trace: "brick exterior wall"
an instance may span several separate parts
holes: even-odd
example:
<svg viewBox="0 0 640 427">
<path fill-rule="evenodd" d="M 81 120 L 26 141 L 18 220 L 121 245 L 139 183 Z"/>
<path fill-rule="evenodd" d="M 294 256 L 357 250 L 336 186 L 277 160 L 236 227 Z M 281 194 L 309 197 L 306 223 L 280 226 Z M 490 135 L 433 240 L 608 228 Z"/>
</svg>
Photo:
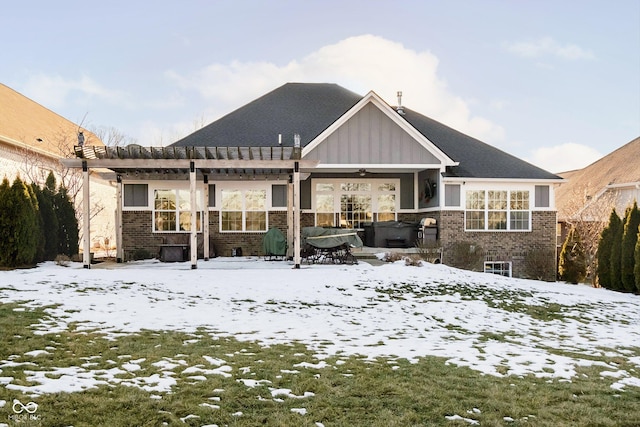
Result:
<svg viewBox="0 0 640 427">
<path fill-rule="evenodd" d="M 524 277 L 526 273 L 525 258 L 526 254 L 533 251 L 545 251 L 555 254 L 556 250 L 556 211 L 532 211 L 532 231 L 528 232 L 464 232 L 464 211 L 441 211 L 439 215 L 438 227 L 440 244 L 443 248 L 443 263 L 447 264 L 447 253 L 456 243 L 469 242 L 481 246 L 486 254 L 486 260 L 503 261 L 512 261 L 512 273 L 514 277 Z M 554 281 L 556 277 L 556 261 L 554 256 L 546 272 L 540 272 L 540 276 L 545 280 Z"/>
<path fill-rule="evenodd" d="M 134 253 L 141 250 L 146 251 L 153 257 L 159 256 L 160 245 L 167 243 L 189 243 L 190 233 L 152 233 L 152 211 L 123 211 L 123 238 L 124 260 L 126 261 L 134 259 Z M 213 211 L 209 213 L 210 236 L 209 257 L 220 256 L 231 256 L 233 248 L 241 248 L 243 255 L 251 255 L 258 256 L 262 255 L 262 241 L 266 232 L 236 233 L 219 233 L 219 216 L 218 212 Z M 277 227 L 286 237 L 287 231 L 287 212 L 269 212 L 269 228 Z M 204 258 L 203 233 L 198 233 L 198 258 Z"/>
<path fill-rule="evenodd" d="M 532 250 L 541 250 L 556 253 L 556 211 L 532 211 L 532 232 L 464 232 L 464 211 L 443 211 L 426 213 L 402 213 L 398 215 L 398 221 L 419 222 L 423 217 L 435 218 L 437 222 L 439 244 L 443 249 L 443 262 L 447 264 L 447 254 L 456 243 L 469 242 L 480 246 L 487 253 L 487 260 L 512 261 L 512 272 L 515 277 L 523 277 L 525 273 L 525 255 Z M 189 243 L 189 233 L 152 233 L 152 211 L 123 211 L 123 244 L 125 260 L 131 260 L 135 251 L 142 249 L 147 251 L 153 256 L 158 256 L 160 244 L 167 243 Z M 231 256 L 233 248 L 241 248 L 243 255 L 262 256 L 262 242 L 265 233 L 219 233 L 219 212 L 212 211 L 209 216 L 210 232 L 210 256 Z M 269 226 L 278 228 L 286 237 L 287 233 L 287 212 L 269 212 Z M 314 213 L 301 213 L 301 227 L 314 226 Z M 543 279 L 553 281 L 556 276 L 555 256 L 552 267 L 541 274 Z M 199 232 L 198 257 L 203 258 L 204 251 L 202 241 L 203 235 Z"/>
</svg>

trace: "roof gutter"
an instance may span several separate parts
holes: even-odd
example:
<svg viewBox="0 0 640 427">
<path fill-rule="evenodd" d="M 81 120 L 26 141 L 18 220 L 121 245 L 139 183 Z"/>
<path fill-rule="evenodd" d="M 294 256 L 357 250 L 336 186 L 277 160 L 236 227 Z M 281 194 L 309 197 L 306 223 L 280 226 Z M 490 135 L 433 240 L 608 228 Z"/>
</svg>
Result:
<svg viewBox="0 0 640 427">
<path fill-rule="evenodd" d="M 0 141 L 5 142 L 8 144 L 16 146 L 20 148 L 34 152 L 44 156 L 56 159 L 62 158 L 64 156 L 54 154 L 52 152 L 35 147 L 2 135 L 0 135 Z"/>
</svg>

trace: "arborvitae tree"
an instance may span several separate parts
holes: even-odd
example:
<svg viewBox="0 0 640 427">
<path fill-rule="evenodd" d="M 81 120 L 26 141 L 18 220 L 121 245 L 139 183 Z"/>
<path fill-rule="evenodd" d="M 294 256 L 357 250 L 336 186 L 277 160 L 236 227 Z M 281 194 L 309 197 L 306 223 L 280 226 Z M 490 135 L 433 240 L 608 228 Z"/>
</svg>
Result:
<svg viewBox="0 0 640 427">
<path fill-rule="evenodd" d="M 16 177 L 10 189 L 10 197 L 13 204 L 12 214 L 13 216 L 13 221 L 14 246 L 9 253 L 8 266 L 16 266 L 32 264 L 35 258 L 37 247 L 37 216 L 36 207 L 28 189 L 20 177 Z"/>
<path fill-rule="evenodd" d="M 578 233 L 575 228 L 572 228 L 569 233 L 562 247 L 559 263 L 559 267 L 560 279 L 570 283 L 578 283 L 584 281 L 586 274 L 587 266 L 585 253 Z"/>
<path fill-rule="evenodd" d="M 79 253 L 78 243 L 79 233 L 77 220 L 74 206 L 69 197 L 65 187 L 60 186 L 55 197 L 55 202 L 54 206 L 58 220 L 58 253 L 71 257 Z"/>
<path fill-rule="evenodd" d="M 636 243 L 635 252 L 635 265 L 634 269 L 636 289 L 635 293 L 640 293 L 640 230 L 638 234 L 638 239 Z"/>
<path fill-rule="evenodd" d="M 40 210 L 43 222 L 45 242 L 44 251 L 44 260 L 55 260 L 58 253 L 58 232 L 59 226 L 54 205 L 55 201 L 56 185 L 56 179 L 51 171 L 47 178 L 44 188 L 38 193 L 38 198 Z"/>
<path fill-rule="evenodd" d="M 614 208 L 611 213 L 607 227 L 602 231 L 598 246 L 597 255 L 597 272 L 599 285 L 610 290 L 612 288 L 611 277 L 611 258 L 614 235 L 615 223 L 620 223 L 621 221 Z"/>
<path fill-rule="evenodd" d="M 623 238 L 624 227 L 630 208 L 627 208 L 625 215 L 620 222 L 612 223 L 612 230 L 613 240 L 610 264 L 611 282 L 611 288 L 615 290 L 623 290 L 624 288 L 622 283 L 621 272 L 622 236 Z"/>
<path fill-rule="evenodd" d="M 35 208 L 36 216 L 36 228 L 35 233 L 36 249 L 33 261 L 36 263 L 44 261 L 45 240 L 44 229 L 44 222 L 42 212 L 40 207 L 40 203 L 42 191 L 38 185 L 34 183 L 27 187 Z"/>
<path fill-rule="evenodd" d="M 12 212 L 13 206 L 10 188 L 10 184 L 8 180 L 5 176 L 0 185 L 0 266 L 9 266 L 10 253 L 14 245 L 13 242 L 13 219 Z"/>
<path fill-rule="evenodd" d="M 626 218 L 622 240 L 621 251 L 621 279 L 625 290 L 632 292 L 636 290 L 634 270 L 635 260 L 635 248 L 638 238 L 638 231 L 640 224 L 640 212 L 638 209 L 637 202 L 634 202 L 633 206 L 628 212 L 628 217 Z"/>
</svg>

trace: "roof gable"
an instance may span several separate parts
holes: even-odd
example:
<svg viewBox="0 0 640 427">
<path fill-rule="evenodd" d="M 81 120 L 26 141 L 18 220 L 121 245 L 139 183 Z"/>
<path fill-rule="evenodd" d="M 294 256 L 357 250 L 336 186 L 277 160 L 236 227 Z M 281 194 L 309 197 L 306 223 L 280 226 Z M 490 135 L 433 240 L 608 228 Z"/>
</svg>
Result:
<svg viewBox="0 0 640 427">
<path fill-rule="evenodd" d="M 400 117 L 398 113 L 379 97 L 375 92 L 371 91 L 354 106 L 326 129 L 305 147 L 301 153 L 304 158 L 318 159 L 331 163 L 363 164 L 426 165 L 439 165 L 443 167 L 457 164 L 449 158 L 437 147 Z"/>
</svg>

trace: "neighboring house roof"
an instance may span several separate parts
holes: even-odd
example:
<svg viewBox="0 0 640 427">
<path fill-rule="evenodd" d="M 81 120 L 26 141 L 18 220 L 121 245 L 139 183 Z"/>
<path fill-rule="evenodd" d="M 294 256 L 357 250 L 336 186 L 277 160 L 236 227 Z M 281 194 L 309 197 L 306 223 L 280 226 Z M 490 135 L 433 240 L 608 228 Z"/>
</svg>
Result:
<svg viewBox="0 0 640 427">
<path fill-rule="evenodd" d="M 633 187 L 640 184 L 640 136 L 588 166 L 582 169 L 561 174 L 566 180 L 555 192 L 559 217 L 563 219 L 574 214 L 577 207 L 583 207 L 591 201 L 599 198 L 606 190 L 616 188 Z M 610 211 L 609 207 L 604 214 L 608 217 Z"/>
<path fill-rule="evenodd" d="M 178 146 L 273 146 L 278 144 L 278 135 L 282 135 L 283 144 L 291 145 L 294 133 L 300 134 L 303 148 L 365 98 L 335 84 L 287 83 L 171 145 Z M 447 166 L 447 176 L 474 178 L 539 179 L 560 179 L 559 177 L 489 145 L 409 109 L 403 107 L 404 114 L 400 114 L 385 104 L 382 108 L 388 108 L 413 127 L 437 149 L 459 166 Z M 372 92 L 366 96 L 372 97 Z"/>
<path fill-rule="evenodd" d="M 80 129 L 77 125 L 5 85 L 0 83 L 0 142 L 23 147 L 27 147 L 46 155 L 54 157 L 61 157 L 60 144 L 71 149 L 77 142 L 77 134 Z M 102 145 L 98 137 L 89 131 L 83 130 L 87 144 Z"/>
</svg>

